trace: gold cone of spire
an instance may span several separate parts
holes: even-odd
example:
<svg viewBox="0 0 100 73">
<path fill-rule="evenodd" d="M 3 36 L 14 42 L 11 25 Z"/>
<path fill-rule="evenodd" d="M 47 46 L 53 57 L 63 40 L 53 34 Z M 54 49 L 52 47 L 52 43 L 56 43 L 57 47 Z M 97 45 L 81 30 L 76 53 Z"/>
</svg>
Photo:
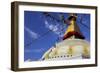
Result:
<svg viewBox="0 0 100 73">
<path fill-rule="evenodd" d="M 69 17 L 68 18 L 68 19 L 70 23 L 64 35 L 63 40 L 67 39 L 68 38 L 75 38 L 84 39 L 84 37 L 81 32 L 76 22 L 77 18 L 77 15 L 73 13 L 71 13 Z"/>
</svg>

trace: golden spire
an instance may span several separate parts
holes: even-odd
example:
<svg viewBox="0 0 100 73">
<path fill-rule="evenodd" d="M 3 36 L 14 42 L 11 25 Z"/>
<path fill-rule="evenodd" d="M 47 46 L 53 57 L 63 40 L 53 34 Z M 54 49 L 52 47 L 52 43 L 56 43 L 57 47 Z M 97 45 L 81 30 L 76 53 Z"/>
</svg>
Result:
<svg viewBox="0 0 100 73">
<path fill-rule="evenodd" d="M 70 23 L 64 35 L 63 40 L 67 38 L 69 38 L 73 36 L 75 37 L 73 38 L 77 38 L 84 39 L 84 36 L 82 35 L 78 26 L 76 23 L 77 15 L 73 13 L 71 14 L 70 15 L 68 19 Z"/>
</svg>

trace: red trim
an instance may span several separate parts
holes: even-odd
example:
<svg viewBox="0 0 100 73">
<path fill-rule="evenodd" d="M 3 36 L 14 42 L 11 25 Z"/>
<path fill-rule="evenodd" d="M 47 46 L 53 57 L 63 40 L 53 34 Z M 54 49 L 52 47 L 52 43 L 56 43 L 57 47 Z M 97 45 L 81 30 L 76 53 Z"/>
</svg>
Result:
<svg viewBox="0 0 100 73">
<path fill-rule="evenodd" d="M 82 39 L 86 38 L 85 37 L 77 32 L 73 31 L 72 32 L 68 32 L 65 36 L 64 34 L 63 40 L 64 40 L 72 36 L 73 35 L 74 35 L 79 38 Z"/>
</svg>

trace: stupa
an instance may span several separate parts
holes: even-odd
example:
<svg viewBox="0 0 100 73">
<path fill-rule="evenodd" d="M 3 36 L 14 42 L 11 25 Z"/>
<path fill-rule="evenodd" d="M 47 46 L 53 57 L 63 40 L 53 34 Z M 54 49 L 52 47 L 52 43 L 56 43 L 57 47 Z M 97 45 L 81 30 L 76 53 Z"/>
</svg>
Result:
<svg viewBox="0 0 100 73">
<path fill-rule="evenodd" d="M 55 44 L 55 46 L 53 46 L 48 50 L 45 52 L 41 59 L 42 60 L 66 60 L 75 59 L 79 59 L 90 58 L 90 45 L 88 41 L 86 40 L 85 39 L 85 38 L 81 32 L 79 27 L 78 26 L 76 22 L 77 18 L 77 15 L 73 13 L 68 17 L 69 23 L 70 21 L 68 28 L 67 28 L 65 33 L 62 39 L 64 40 L 60 42 Z"/>
</svg>

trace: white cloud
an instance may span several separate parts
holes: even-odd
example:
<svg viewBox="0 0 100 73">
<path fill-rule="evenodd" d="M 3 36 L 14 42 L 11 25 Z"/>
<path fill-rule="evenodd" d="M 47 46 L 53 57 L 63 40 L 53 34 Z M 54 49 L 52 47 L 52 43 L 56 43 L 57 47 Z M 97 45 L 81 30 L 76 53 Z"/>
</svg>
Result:
<svg viewBox="0 0 100 73">
<path fill-rule="evenodd" d="M 45 23 L 46 27 L 49 25 L 47 21 L 45 19 Z"/>
<path fill-rule="evenodd" d="M 29 28 L 25 27 L 23 28 L 28 32 L 30 36 L 34 39 L 38 38 L 40 36 L 38 34 L 30 30 Z"/>
<path fill-rule="evenodd" d="M 49 22 L 45 20 L 45 24 L 46 28 L 48 28 L 53 31 L 56 32 L 58 29 L 57 25 L 55 25 L 48 23 Z"/>
<path fill-rule="evenodd" d="M 55 25 L 54 25 L 50 23 L 49 24 L 47 20 L 45 20 L 45 27 L 53 31 L 53 32 L 61 37 L 63 36 L 63 32 L 61 35 L 61 29 L 59 28 L 61 28 L 58 23 Z"/>
<path fill-rule="evenodd" d="M 32 60 L 31 59 L 27 59 L 27 60 L 24 61 L 26 62 L 31 62 Z"/>
<path fill-rule="evenodd" d="M 28 53 L 32 52 L 35 53 L 33 52 L 37 53 L 35 52 L 40 53 L 46 50 L 42 48 L 38 49 L 34 49 L 30 48 L 32 49 L 27 49 L 24 51 Z"/>
</svg>

